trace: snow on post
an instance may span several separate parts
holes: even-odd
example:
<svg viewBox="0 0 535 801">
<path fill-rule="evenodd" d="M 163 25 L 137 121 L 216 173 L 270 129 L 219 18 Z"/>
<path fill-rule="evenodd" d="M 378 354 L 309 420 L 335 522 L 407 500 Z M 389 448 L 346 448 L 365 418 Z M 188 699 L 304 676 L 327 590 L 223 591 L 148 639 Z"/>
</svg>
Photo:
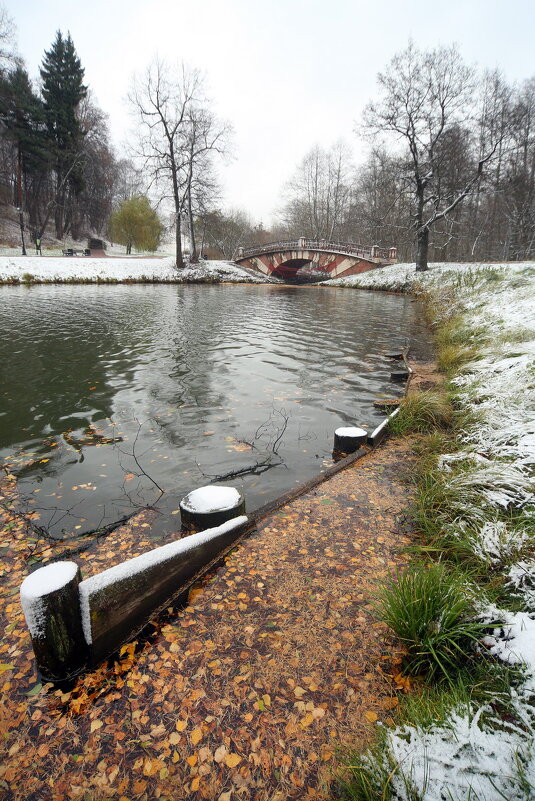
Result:
<svg viewBox="0 0 535 801">
<path fill-rule="evenodd" d="M 205 486 L 192 491 L 179 502 L 183 528 L 189 529 L 202 530 L 203 528 L 217 526 L 232 518 L 245 514 L 245 501 L 242 495 L 233 487 L 215 486 Z"/>
<path fill-rule="evenodd" d="M 45 681 L 59 681 L 64 680 L 78 673 L 86 662 L 87 652 L 83 634 L 78 587 L 81 579 L 79 566 L 73 561 L 57 561 L 38 569 L 25 578 L 20 587 L 20 597 L 25 617 L 30 633 L 39 673 Z"/>
<path fill-rule="evenodd" d="M 335 430 L 334 437 L 334 451 L 343 454 L 350 454 L 356 452 L 360 446 L 366 443 L 368 434 L 365 429 L 357 427 L 342 427 Z"/>
</svg>

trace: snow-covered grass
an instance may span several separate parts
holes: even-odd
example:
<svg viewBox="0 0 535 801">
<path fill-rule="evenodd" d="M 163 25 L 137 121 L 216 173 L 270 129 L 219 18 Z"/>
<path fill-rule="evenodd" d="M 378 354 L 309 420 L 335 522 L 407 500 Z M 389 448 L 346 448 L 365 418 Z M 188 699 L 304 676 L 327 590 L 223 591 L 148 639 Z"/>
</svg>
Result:
<svg viewBox="0 0 535 801">
<path fill-rule="evenodd" d="M 376 747 L 354 759 L 351 769 L 355 778 L 344 796 L 362 801 L 379 798 L 400 801 L 526 801 L 535 799 L 535 497 L 535 262 L 507 264 L 434 264 L 428 272 L 415 273 L 413 265 L 396 265 L 328 283 L 332 285 L 417 293 L 424 297 L 441 349 L 451 348 L 446 358 L 455 415 L 463 421 L 451 434 L 435 436 L 435 449 L 441 442 L 448 449 L 428 458 L 419 490 L 419 505 L 416 518 L 430 543 L 422 551 L 459 571 L 466 567 L 476 616 L 489 627 L 474 658 L 488 674 L 478 674 L 492 700 L 483 699 L 465 674 L 463 680 L 474 693 L 461 705 L 450 695 L 448 711 L 441 720 L 423 722 L 410 714 L 389 728 L 382 727 Z M 515 678 L 498 686 L 496 678 L 515 668 Z M 455 348 L 464 348 L 458 359 L 453 358 Z M 504 665 L 496 674 L 495 663 Z"/>
<path fill-rule="evenodd" d="M 104 258 L 78 257 L 0 256 L 0 283 L 67 282 L 79 283 L 160 282 L 188 283 L 192 282 L 211 283 L 229 282 L 236 283 L 270 283 L 270 279 L 257 275 L 238 266 L 232 262 L 212 260 L 189 266 L 181 270 L 176 270 L 174 260 L 170 258 Z"/>
</svg>

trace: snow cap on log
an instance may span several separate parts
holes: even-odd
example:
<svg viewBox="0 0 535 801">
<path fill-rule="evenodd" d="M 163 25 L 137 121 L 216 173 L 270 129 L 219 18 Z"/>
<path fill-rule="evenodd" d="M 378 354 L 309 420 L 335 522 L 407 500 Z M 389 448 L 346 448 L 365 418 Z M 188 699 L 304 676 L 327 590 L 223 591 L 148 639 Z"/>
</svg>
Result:
<svg viewBox="0 0 535 801">
<path fill-rule="evenodd" d="M 358 450 L 359 447 L 367 442 L 368 433 L 365 429 L 357 427 L 341 427 L 335 430 L 334 437 L 334 450 L 340 453 L 351 454 Z"/>
<path fill-rule="evenodd" d="M 205 486 L 192 491 L 183 498 L 180 504 L 181 518 L 184 528 L 191 528 L 200 529 L 219 525 L 245 512 L 245 501 L 242 495 L 234 487 L 216 486 Z"/>
</svg>

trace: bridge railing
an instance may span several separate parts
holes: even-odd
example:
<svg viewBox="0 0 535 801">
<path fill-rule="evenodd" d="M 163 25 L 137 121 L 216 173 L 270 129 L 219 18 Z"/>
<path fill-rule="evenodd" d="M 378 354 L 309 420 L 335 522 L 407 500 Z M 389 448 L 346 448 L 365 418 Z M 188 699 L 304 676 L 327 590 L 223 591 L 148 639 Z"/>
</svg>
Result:
<svg viewBox="0 0 535 801">
<path fill-rule="evenodd" d="M 241 246 L 234 255 L 235 260 L 257 255 L 287 250 L 317 250 L 325 252 L 332 252 L 355 255 L 369 260 L 390 262 L 397 260 L 397 248 L 382 248 L 378 246 L 364 246 L 360 244 L 340 241 L 330 242 L 322 239 L 314 240 L 302 237 L 298 239 L 272 242 L 259 246 L 245 248 Z"/>
</svg>

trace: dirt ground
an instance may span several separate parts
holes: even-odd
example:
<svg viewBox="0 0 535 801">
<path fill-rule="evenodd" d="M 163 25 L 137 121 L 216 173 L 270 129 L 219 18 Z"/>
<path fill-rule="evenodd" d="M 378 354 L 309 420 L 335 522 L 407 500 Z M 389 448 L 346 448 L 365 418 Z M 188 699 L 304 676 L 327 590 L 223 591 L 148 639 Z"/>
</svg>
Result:
<svg viewBox="0 0 535 801">
<path fill-rule="evenodd" d="M 73 687 L 63 690 L 37 683 L 30 641 L 17 594 L 32 553 L 47 561 L 54 555 L 47 545 L 29 539 L 22 524 L 4 517 L 0 546 L 3 556 L 1 613 L 4 635 L 0 646 L 1 734 L 0 797 L 27 801 L 188 799 L 272 801 L 331 798 L 329 785 L 342 748 L 363 744 L 379 721 L 391 725 L 391 714 L 408 683 L 399 672 L 400 648 L 373 612 L 372 603 L 379 584 L 406 560 L 400 550 L 411 540 L 405 516 L 411 492 L 406 478 L 413 460 L 408 443 L 392 440 L 263 521 L 255 533 L 238 545 L 215 571 L 189 593 L 188 604 L 174 607 L 151 624 L 144 636 L 122 648 L 120 655 L 79 678 Z M 85 577 L 154 546 L 144 533 L 151 521 L 141 516 L 76 556 Z M 12 490 L 6 482 L 4 497 Z"/>
</svg>

